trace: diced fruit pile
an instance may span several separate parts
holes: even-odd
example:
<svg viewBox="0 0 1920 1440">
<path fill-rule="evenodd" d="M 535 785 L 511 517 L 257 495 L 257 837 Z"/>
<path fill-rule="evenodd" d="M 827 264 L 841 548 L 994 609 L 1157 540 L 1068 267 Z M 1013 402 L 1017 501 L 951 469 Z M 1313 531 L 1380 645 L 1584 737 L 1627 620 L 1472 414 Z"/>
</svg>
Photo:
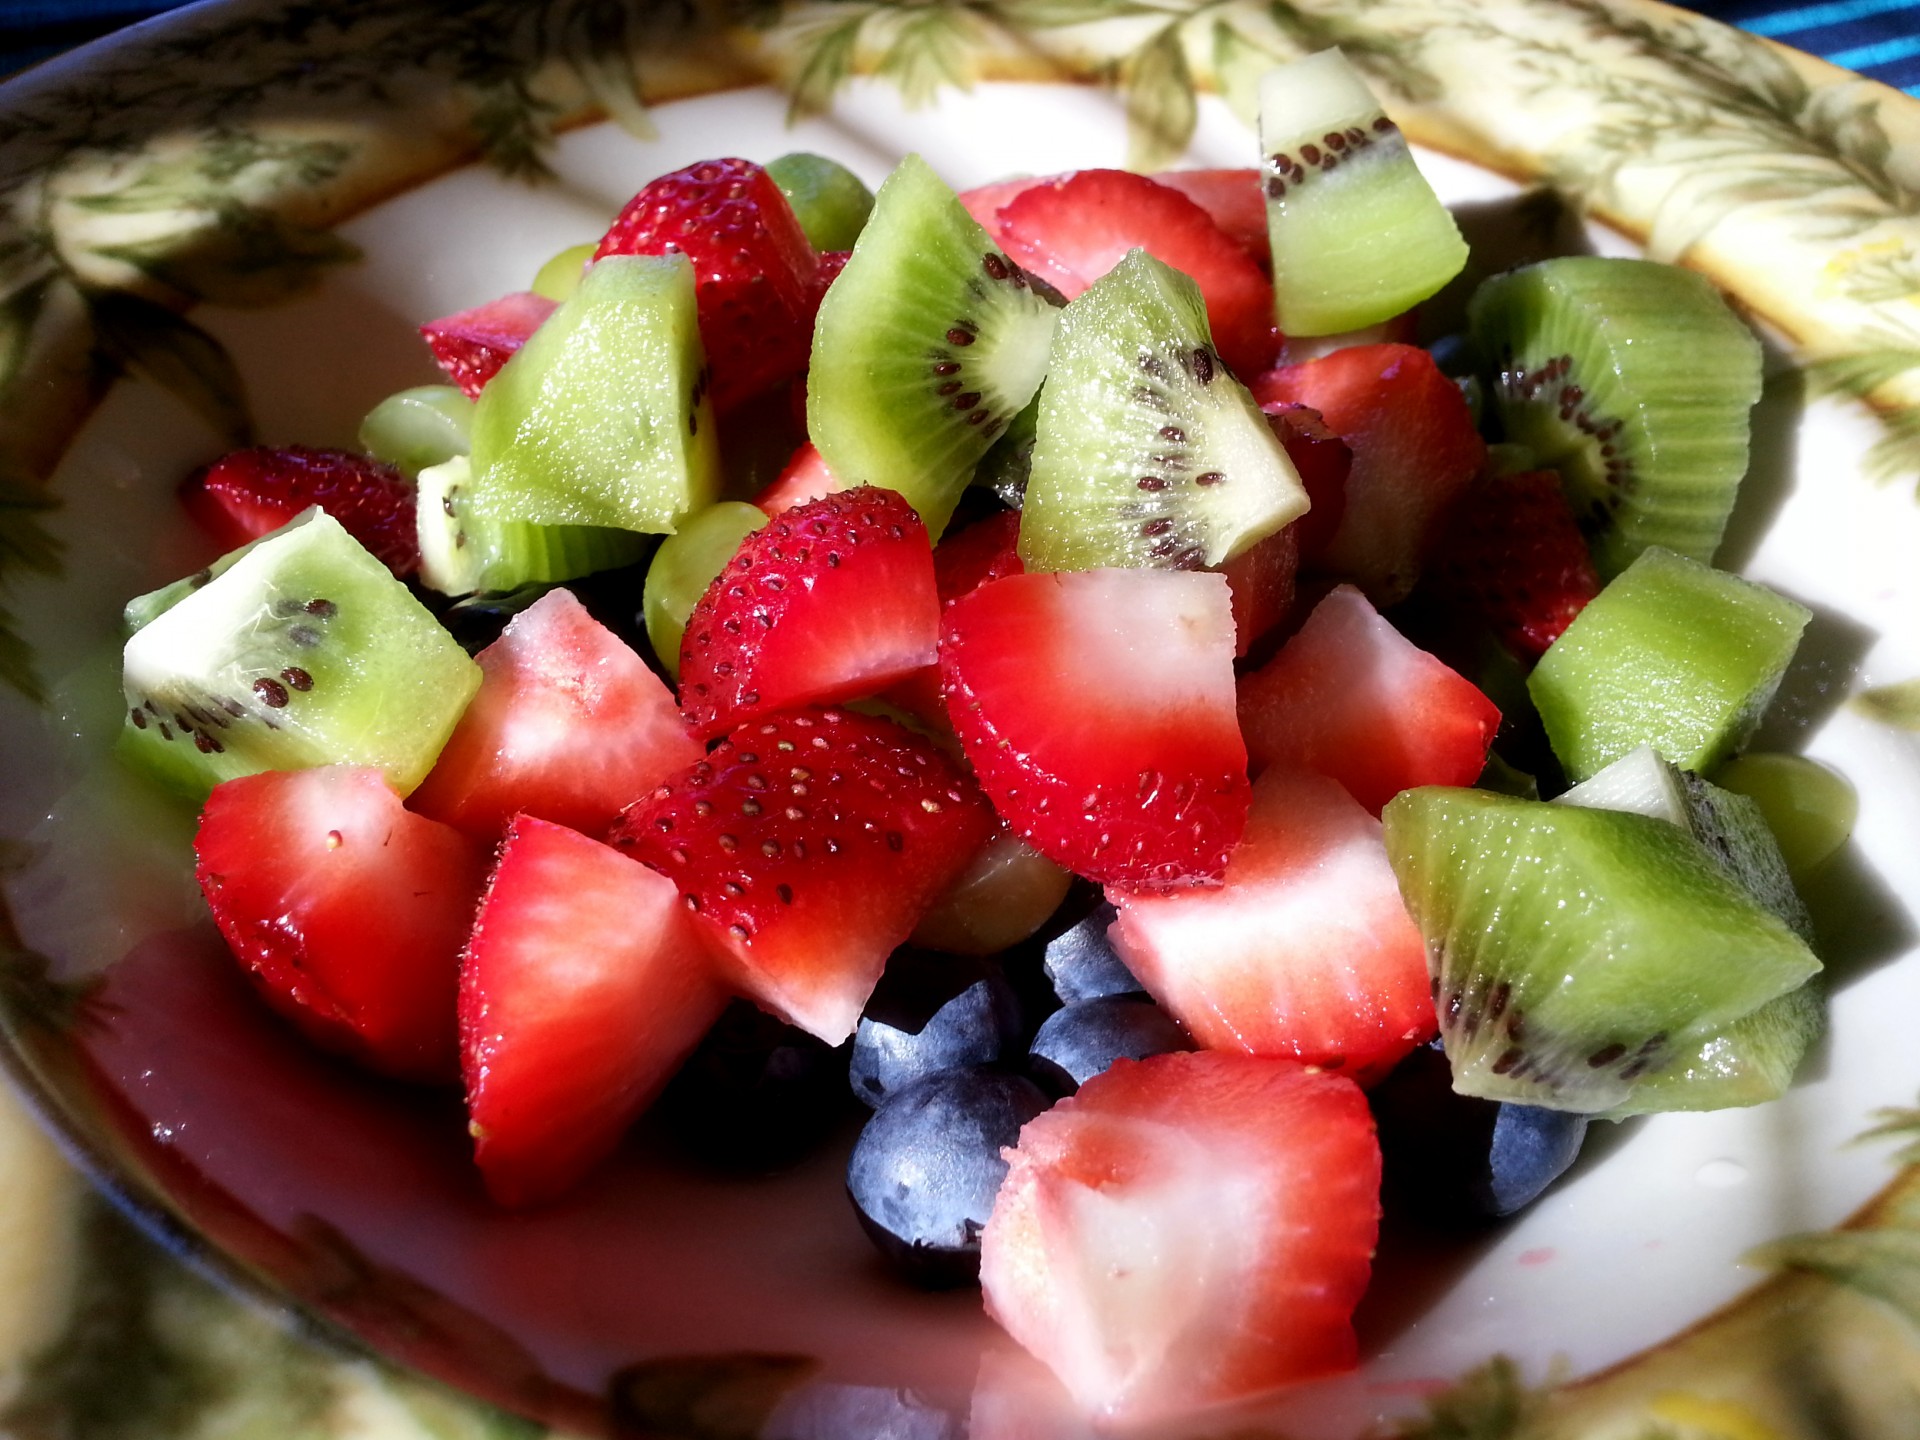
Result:
<svg viewBox="0 0 1920 1440">
<path fill-rule="evenodd" d="M 361 455 L 296 449 L 240 451 L 193 475 L 182 497 L 229 555 L 127 608 L 125 757 L 204 802 L 197 868 L 215 922 L 267 1001 L 319 1044 L 410 1081 L 463 1079 L 479 1175 L 502 1205 L 549 1202 L 586 1178 L 654 1101 L 699 1154 L 749 1168 L 789 1162 L 855 1099 L 872 1109 L 847 1171 L 858 1222 L 911 1279 L 984 1285 L 988 1310 L 1090 1410 L 1125 1420 L 1172 1416 L 1350 1365 L 1386 1179 L 1386 1202 L 1485 1220 L 1525 1206 L 1574 1160 L 1589 1117 L 1755 1103 L 1781 1093 L 1820 1023 L 1807 916 L 1793 886 L 1845 837 L 1833 780 L 1787 757 L 1737 758 L 1793 654 L 1807 611 L 1708 565 L 1743 471 L 1759 347 L 1708 286 L 1637 260 L 1561 259 L 1486 281 L 1470 304 L 1484 415 L 1422 347 L 1339 335 L 1406 317 L 1462 268 L 1465 246 L 1374 97 L 1334 51 L 1267 82 L 1260 169 L 1143 176 L 1094 169 L 956 194 L 912 156 L 874 194 L 833 161 L 715 159 L 649 182 L 597 242 L 555 257 L 532 287 L 421 327 L 453 386 L 402 391 L 368 414 Z M 1321 336 L 1319 359 L 1283 364 L 1283 334 Z"/>
</svg>

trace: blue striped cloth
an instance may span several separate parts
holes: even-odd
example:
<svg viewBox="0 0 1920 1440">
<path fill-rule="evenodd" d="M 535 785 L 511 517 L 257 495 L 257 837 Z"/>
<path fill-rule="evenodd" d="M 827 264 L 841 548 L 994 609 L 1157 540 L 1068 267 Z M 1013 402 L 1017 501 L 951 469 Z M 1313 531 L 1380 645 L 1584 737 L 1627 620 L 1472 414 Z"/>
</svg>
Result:
<svg viewBox="0 0 1920 1440">
<path fill-rule="evenodd" d="M 1920 96 L 1920 0 L 1826 0 L 1783 7 L 1774 0 L 1703 0 L 1695 9 L 1816 55 Z M 0 0 L 0 76 L 132 22 L 174 8 L 186 0 Z"/>
</svg>

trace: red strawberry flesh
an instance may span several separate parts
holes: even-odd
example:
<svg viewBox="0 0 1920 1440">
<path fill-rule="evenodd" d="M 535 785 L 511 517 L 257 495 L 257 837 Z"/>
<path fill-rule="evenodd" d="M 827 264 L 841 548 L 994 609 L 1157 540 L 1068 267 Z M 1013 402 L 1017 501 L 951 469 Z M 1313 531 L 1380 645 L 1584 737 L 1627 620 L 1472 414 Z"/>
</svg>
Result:
<svg viewBox="0 0 1920 1440">
<path fill-rule="evenodd" d="M 724 1008 L 726 996 L 670 882 L 600 842 L 548 822 L 522 816 L 507 832 L 461 966 L 459 1000 L 461 1050 L 476 1161 L 495 1201 L 513 1208 L 550 1201 L 570 1189 L 612 1150 L 635 1117 L 650 1104 Z"/>
<path fill-rule="evenodd" d="M 1223 888 L 1170 895 L 1114 895 L 1119 915 L 1108 936 L 1132 973 L 1203 1047 L 1289 1057 L 1371 1082 L 1436 1033 L 1423 938 L 1404 908 L 1378 823 L 1334 781 L 1308 771 L 1281 767 L 1267 771 L 1255 784 L 1246 836 L 1231 858 Z"/>
<path fill-rule="evenodd" d="M 531 292 L 513 292 L 489 303 L 427 322 L 419 327 L 438 365 L 469 398 L 477 398 L 486 385 L 558 306 L 554 300 Z"/>
<path fill-rule="evenodd" d="M 342 451 L 292 446 L 251 448 L 232 452 L 190 476 L 179 490 L 185 508 L 223 550 L 235 549 L 284 525 L 317 504 L 401 579 L 412 575 L 419 567 L 414 488 L 398 471 L 367 456 Z"/>
<path fill-rule="evenodd" d="M 1469 681 L 1405 638 L 1350 585 L 1332 590 L 1268 664 L 1239 681 L 1239 719 L 1254 766 L 1298 765 L 1339 780 L 1364 807 L 1376 814 L 1399 791 L 1421 785 L 1471 785 L 1479 776 L 1500 720 L 1500 711 Z"/>
<path fill-rule="evenodd" d="M 710 739 L 755 714 L 875 694 L 895 681 L 936 662 L 940 615 L 930 543 L 920 517 L 898 493 L 869 486 L 828 494 L 783 512 L 746 539 L 688 616 L 680 657 L 680 704 L 688 725 L 700 739 Z"/>
<path fill-rule="evenodd" d="M 1085 170 L 1021 191 L 997 212 L 1008 256 L 1046 279 L 1072 300 L 1138 246 L 1193 278 L 1205 301 L 1214 346 L 1232 370 L 1251 376 L 1271 365 L 1278 352 L 1271 284 L 1240 246 L 1222 232 L 1202 208 L 1181 193 L 1142 176 L 1116 170 Z"/>
<path fill-rule="evenodd" d="M 627 805 L 649 793 L 662 779 L 699 759 L 700 749 L 683 727 L 671 693 L 638 655 L 591 617 L 570 591 L 556 588 L 513 619 L 499 640 L 476 656 L 484 679 L 424 783 L 410 796 L 410 808 L 492 842 L 515 814 L 523 812 L 589 833 L 602 833 Z"/>
<path fill-rule="evenodd" d="M 1379 1219 L 1380 1156 L 1365 1098 L 1350 1081 L 1280 1060 L 1206 1051 L 1119 1062 L 1024 1128 L 983 1237 L 982 1282 L 990 1314 L 1049 1367 L 1096 1422 L 1143 1423 L 1180 1417 L 1354 1366 L 1358 1351 L 1350 1317 L 1368 1281 Z"/>
<path fill-rule="evenodd" d="M 1489 477 L 1470 489 L 1454 512 L 1432 562 L 1434 593 L 1476 614 L 1515 654 L 1537 660 L 1602 588 L 1589 551 L 1555 472 L 1545 471 Z"/>
<path fill-rule="evenodd" d="M 739 727 L 709 754 L 627 811 L 610 836 L 612 844 L 669 877 L 732 983 L 759 1004 L 832 1044 L 849 1036 L 888 956 L 971 861 L 993 827 L 992 811 L 972 781 L 925 739 L 891 722 L 832 707 L 767 716 Z"/>
<path fill-rule="evenodd" d="M 449 1080 L 456 1074 L 455 1001 L 459 956 L 485 873 L 479 846 L 450 827 L 408 812 L 377 768 L 343 766 L 268 772 L 227 781 L 213 789 L 195 839 L 196 875 L 221 933 L 266 1000 L 318 1044 L 386 1074 L 417 1080 Z"/>
<path fill-rule="evenodd" d="M 1244 824 L 1247 800 L 1246 753 L 1232 709 L 1234 631 L 1228 585 L 1221 575 L 1178 571 L 1096 570 L 1013 575 L 988 582 L 947 606 L 941 645 L 943 683 L 949 714 L 975 772 L 1003 818 L 1041 853 L 1084 876 L 1112 884 L 1155 887 L 1216 882 Z"/>
<path fill-rule="evenodd" d="M 1242 168 L 1159 172 L 1152 176 L 1156 182 L 1176 190 L 1205 210 L 1216 225 L 1247 253 L 1264 272 L 1272 270 L 1266 196 L 1258 169 Z"/>
</svg>

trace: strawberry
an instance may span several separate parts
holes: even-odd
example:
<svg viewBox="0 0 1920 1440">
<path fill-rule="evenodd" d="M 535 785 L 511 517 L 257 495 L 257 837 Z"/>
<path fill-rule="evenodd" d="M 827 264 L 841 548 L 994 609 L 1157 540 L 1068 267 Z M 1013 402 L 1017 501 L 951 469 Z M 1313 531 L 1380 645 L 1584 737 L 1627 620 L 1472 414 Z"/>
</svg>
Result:
<svg viewBox="0 0 1920 1440">
<path fill-rule="evenodd" d="M 1051 1370 L 1096 1422 L 1133 1426 L 1243 1400 L 1293 1382 L 1351 1368 L 1358 1357 L 1351 1315 L 1368 1280 L 1379 1219 L 1380 1154 L 1364 1096 L 1350 1081 L 1275 1059 L 1204 1051 L 1119 1062 L 1023 1128 L 982 1240 L 981 1278 L 989 1313 Z"/>
<path fill-rule="evenodd" d="M 707 160 L 653 180 L 627 204 L 603 238 L 595 255 L 685 253 L 693 261 L 700 330 L 712 376 L 713 405 L 718 413 L 807 368 L 813 319 L 822 292 L 817 283 L 818 259 L 783 194 L 760 166 L 740 158 Z"/>
<path fill-rule="evenodd" d="M 1324 571 L 1354 581 L 1382 608 L 1398 603 L 1411 591 L 1446 512 L 1479 471 L 1486 453 L 1464 398 L 1423 349 L 1406 345 L 1382 344 L 1346 348 L 1307 363 L 1279 368 L 1257 378 L 1250 388 L 1263 407 L 1279 402 L 1310 405 L 1353 450 L 1341 524 L 1317 564 Z"/>
<path fill-rule="evenodd" d="M 401 579 L 414 574 L 419 564 L 414 487 L 396 470 L 369 457 L 342 451 L 291 446 L 253 448 L 232 452 L 189 476 L 179 491 L 185 508 L 223 550 L 235 549 L 282 526 L 313 505 L 320 506 Z"/>
<path fill-rule="evenodd" d="M 1004 249 L 1006 242 L 1001 228 L 1000 211 L 1018 195 L 1037 186 L 1067 179 L 1067 174 L 1045 177 L 1018 177 L 996 182 L 959 192 L 957 197 L 973 219 L 985 229 L 992 240 Z"/>
<path fill-rule="evenodd" d="M 611 843 L 672 879 L 724 972 L 744 994 L 792 1023 L 835 1045 L 850 1034 L 888 956 L 968 864 L 993 827 L 992 812 L 975 785 L 928 741 L 889 721 L 828 707 L 766 716 L 739 727 L 706 757 L 630 808 L 611 833 Z"/>
<path fill-rule="evenodd" d="M 477 398 L 486 384 L 524 344 L 557 307 L 557 302 L 531 292 L 513 292 L 489 303 L 421 324 L 419 329 L 435 359 L 452 381 L 470 398 Z"/>
<path fill-rule="evenodd" d="M 1319 412 L 1308 406 L 1276 401 L 1263 407 L 1270 427 L 1281 442 L 1302 481 L 1310 500 L 1310 511 L 1294 523 L 1301 564 L 1308 567 L 1316 565 L 1339 528 L 1345 510 L 1346 488 L 1353 462 L 1352 450 L 1325 422 Z"/>
<path fill-rule="evenodd" d="M 476 844 L 451 828 L 407 811 L 377 768 L 333 766 L 297 771 L 271 771 L 223 782 L 212 790 L 195 839 L 196 875 L 221 933 L 266 1000 L 318 1044 L 384 1073 L 410 1080 L 451 1080 L 456 1064 L 455 1003 L 459 955 L 484 876 L 484 859 Z"/>
<path fill-rule="evenodd" d="M 785 511 L 748 536 L 690 613 L 680 654 L 680 698 L 683 715 L 698 738 L 709 739 L 753 715 L 791 707 L 875 694 L 892 682 L 936 661 L 939 626 L 939 607 L 927 530 L 911 506 L 894 491 L 862 487 L 828 495 Z"/>
<path fill-rule="evenodd" d="M 819 304 L 828 289 L 844 268 L 851 255 L 851 250 L 822 252 L 818 256 L 813 289 L 814 293 L 813 305 L 816 312 Z"/>
<path fill-rule="evenodd" d="M 1469 490 L 1452 514 L 1432 563 L 1431 587 L 1437 596 L 1476 614 L 1515 654 L 1537 660 L 1602 588 L 1589 551 L 1555 472 L 1542 471 L 1488 477 Z"/>
<path fill-rule="evenodd" d="M 1501 713 L 1474 685 L 1404 637 L 1351 585 L 1331 591 L 1268 664 L 1240 680 L 1238 710 L 1253 766 L 1300 765 L 1339 780 L 1361 805 L 1376 814 L 1398 791 L 1420 785 L 1470 785 L 1479 777 Z"/>
<path fill-rule="evenodd" d="M 1017 550 L 1021 516 L 1018 511 L 999 511 L 945 536 L 933 552 L 937 590 L 944 605 L 989 581 L 1025 571 Z"/>
<path fill-rule="evenodd" d="M 1292 609 L 1299 561 L 1300 521 L 1268 536 L 1219 567 L 1229 584 L 1235 631 L 1235 656 L 1244 658 L 1260 640 L 1279 626 Z"/>
<path fill-rule="evenodd" d="M 1269 237 L 1266 194 L 1257 168 L 1168 171 L 1154 174 L 1154 181 L 1178 191 L 1205 210 L 1216 225 L 1247 253 L 1248 257 L 1265 272 L 1271 272 L 1272 255 Z"/>
<path fill-rule="evenodd" d="M 1085 170 L 1023 190 L 999 209 L 1001 232 L 1009 256 L 1054 285 L 1071 300 L 1138 246 L 1193 278 L 1205 299 L 1214 346 L 1231 369 L 1250 376 L 1271 365 L 1280 345 L 1273 318 L 1272 285 L 1245 253 L 1188 197 L 1142 176 L 1115 170 Z"/>
<path fill-rule="evenodd" d="M 1113 895 L 1119 915 L 1107 937 L 1133 974 L 1203 1047 L 1284 1056 L 1372 1082 L 1437 1032 L 1422 936 L 1405 910 L 1384 844 L 1381 825 L 1332 780 L 1306 770 L 1275 766 L 1255 782 L 1246 835 L 1230 859 L 1223 888 L 1170 895 Z"/>
<path fill-rule="evenodd" d="M 670 882 L 606 845 L 564 827 L 522 815 L 509 826 L 461 963 L 459 997 L 461 1052 L 475 1160 L 495 1201 L 514 1208 L 548 1201 L 570 1189 L 610 1152 L 631 1122 L 655 1098 L 725 1007 L 726 996 Z"/>
<path fill-rule="evenodd" d="M 797 448 L 777 477 L 753 498 L 753 503 L 770 516 L 776 516 L 801 504 L 838 492 L 844 488 L 812 443 L 806 443 Z"/>
<path fill-rule="evenodd" d="M 1158 887 L 1217 882 L 1244 824 L 1247 803 L 1246 754 L 1232 707 L 1233 624 L 1227 581 L 1215 574 L 1175 571 L 1097 570 L 1013 575 L 987 582 L 947 606 L 940 649 L 947 709 L 970 762 L 1003 819 L 1042 854 L 1089 878 L 1116 885 Z"/>
<path fill-rule="evenodd" d="M 484 679 L 430 773 L 408 802 L 413 810 L 493 842 L 516 813 L 525 813 L 597 835 L 629 804 L 648 793 L 661 779 L 699 759 L 700 748 L 683 727 L 671 693 L 638 655 L 592 618 L 569 590 L 555 588 L 513 619 L 499 639 L 476 656 Z"/>
</svg>

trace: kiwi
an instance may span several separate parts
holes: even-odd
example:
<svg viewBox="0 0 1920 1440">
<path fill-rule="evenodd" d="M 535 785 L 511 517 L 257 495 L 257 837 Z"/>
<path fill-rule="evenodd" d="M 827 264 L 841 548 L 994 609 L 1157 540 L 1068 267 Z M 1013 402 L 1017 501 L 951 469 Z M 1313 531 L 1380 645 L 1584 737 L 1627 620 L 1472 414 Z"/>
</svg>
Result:
<svg viewBox="0 0 1920 1440">
<path fill-rule="evenodd" d="M 404 585 L 317 506 L 232 559 L 222 572 L 150 620 L 129 639 L 123 655 L 123 684 L 128 710 L 120 747 L 128 761 L 187 793 L 202 795 L 221 779 L 262 771 L 339 763 L 378 766 L 403 795 L 422 780 L 480 682 L 480 670 Z"/>
<path fill-rule="evenodd" d="M 821 252 L 851 250 L 874 207 L 874 196 L 858 176 L 841 163 L 810 152 L 792 152 L 768 162 L 765 170 L 786 198 L 810 244 Z"/>
<path fill-rule="evenodd" d="M 1644 1106 L 1640 1082 L 1702 1052 L 1707 1043 L 1819 972 L 1819 963 L 1795 929 L 1759 903 L 1681 826 L 1639 814 L 1530 801 L 1477 790 L 1430 787 L 1403 792 L 1383 812 L 1387 850 L 1410 913 L 1426 939 L 1443 1039 L 1460 1093 L 1589 1113 Z"/>
<path fill-rule="evenodd" d="M 1685 828 L 1747 893 L 1811 943 L 1811 918 L 1794 888 L 1787 863 L 1759 806 L 1748 797 L 1720 788 L 1659 758 L 1650 747 L 1642 747 L 1556 799 L 1556 803 L 1631 811 Z M 1627 1102 L 1609 1112 L 1610 1119 L 1663 1110 L 1708 1110 L 1763 1103 L 1785 1092 L 1806 1050 L 1824 1026 L 1824 1007 L 1817 979 L 1763 1005 L 1641 1079 Z"/>
<path fill-rule="evenodd" d="M 1595 597 L 1541 658 L 1528 679 L 1528 689 L 1554 751 L 1570 780 L 1582 781 L 1643 744 L 1685 769 L 1708 774 L 1749 737 L 1777 690 L 1812 612 L 1771 590 L 1663 549 L 1649 548 Z"/>
<path fill-rule="evenodd" d="M 830 469 L 849 486 L 869 484 L 897 490 L 913 505 L 937 540 L 977 464 L 1041 385 L 1059 312 L 1035 291 L 1029 277 L 1008 259 L 922 159 L 909 154 L 883 183 L 872 213 L 839 277 L 828 290 L 816 321 L 807 390 L 808 432 Z"/>
<path fill-rule="evenodd" d="M 509 591 L 532 584 L 566 580 L 638 562 L 651 542 L 646 537 L 627 530 L 591 526 L 543 525 L 473 515 L 468 497 L 471 484 L 471 465 L 468 456 L 458 455 L 419 472 L 416 514 L 420 556 L 420 580 L 426 587 L 450 596 Z"/>
<path fill-rule="evenodd" d="M 1749 457 L 1749 411 L 1761 393 L 1761 351 L 1756 339 L 1704 277 L 1674 266 L 1632 259 L 1579 256 L 1552 259 L 1487 280 L 1469 303 L 1469 324 L 1506 439 L 1531 450 L 1535 466 L 1557 470 L 1603 579 L 1618 574 L 1651 545 L 1707 563 L 1719 544 Z"/>
<path fill-rule="evenodd" d="M 1277 322 L 1284 335 L 1308 337 L 1354 331 L 1391 318 L 1430 297 L 1463 269 L 1469 252 L 1456 224 L 1416 165 L 1406 141 L 1365 82 L 1338 49 L 1328 49 L 1273 69 L 1261 82 L 1259 120 Z"/>
<path fill-rule="evenodd" d="M 1051 571 L 1114 567 L 1198 568 L 1221 564 L 1307 511 L 1307 494 L 1292 464 L 1252 397 L 1224 366 L 1211 343 L 1203 300 L 1192 279 L 1137 248 L 1063 311 L 1044 388 L 1022 512 L 1019 551 L 1027 569 Z"/>
<path fill-rule="evenodd" d="M 547 525 L 584 525 L 670 534 L 679 518 L 711 502 L 718 491 L 720 467 L 689 259 L 676 255 L 610 255 L 590 266 L 576 290 L 488 383 L 475 407 L 471 435 L 471 512 L 477 516 Z"/>
</svg>

